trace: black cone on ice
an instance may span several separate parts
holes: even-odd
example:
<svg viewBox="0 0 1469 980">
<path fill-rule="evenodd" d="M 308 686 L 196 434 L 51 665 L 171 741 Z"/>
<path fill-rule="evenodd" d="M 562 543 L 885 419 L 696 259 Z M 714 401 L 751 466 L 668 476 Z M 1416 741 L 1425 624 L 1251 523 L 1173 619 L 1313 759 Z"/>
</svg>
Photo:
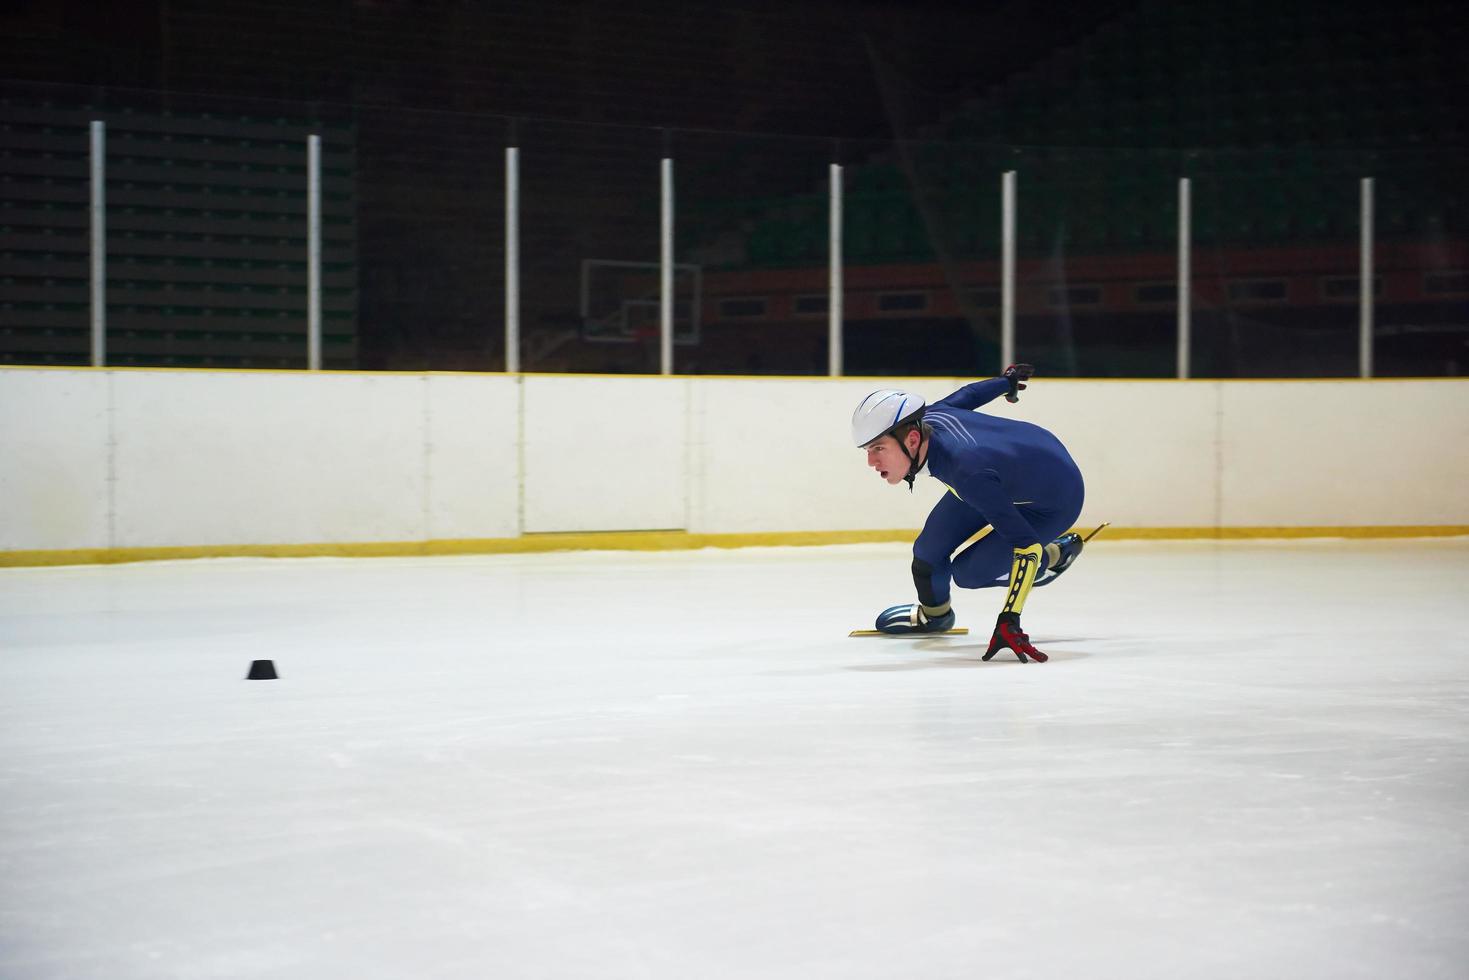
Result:
<svg viewBox="0 0 1469 980">
<path fill-rule="evenodd" d="M 247 679 L 271 680 L 279 678 L 272 660 L 254 660 L 251 664 Z"/>
</svg>

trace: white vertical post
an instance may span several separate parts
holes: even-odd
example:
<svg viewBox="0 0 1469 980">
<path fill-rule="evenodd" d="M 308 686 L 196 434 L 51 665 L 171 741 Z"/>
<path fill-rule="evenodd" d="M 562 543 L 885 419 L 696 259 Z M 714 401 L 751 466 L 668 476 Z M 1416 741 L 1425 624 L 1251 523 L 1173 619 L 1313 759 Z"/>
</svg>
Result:
<svg viewBox="0 0 1469 980">
<path fill-rule="evenodd" d="M 1177 376 L 1181 380 L 1190 378 L 1191 345 L 1191 178 L 1179 178 L 1178 193 L 1178 256 L 1177 289 Z"/>
<path fill-rule="evenodd" d="M 321 370 L 322 346 L 321 299 L 321 217 L 320 136 L 312 133 L 308 138 L 308 322 L 308 370 Z"/>
<path fill-rule="evenodd" d="M 105 218 L 105 122 L 93 120 L 90 124 L 90 298 L 91 366 L 104 367 L 106 362 L 106 241 Z"/>
<path fill-rule="evenodd" d="M 1001 372 L 1015 361 L 1015 250 L 1016 228 L 1016 171 L 1005 171 L 1002 177 L 1002 275 L 1001 290 L 1002 304 L 1001 327 Z"/>
<path fill-rule="evenodd" d="M 519 287 L 519 190 L 518 147 L 506 147 L 505 197 L 505 372 L 516 373 L 520 372 Z"/>
<path fill-rule="evenodd" d="M 661 161 L 660 252 L 660 372 L 665 375 L 673 374 L 672 342 L 673 324 L 673 160 L 665 156 Z"/>
<path fill-rule="evenodd" d="M 842 249 L 843 245 L 842 222 L 842 166 L 833 162 L 830 166 L 829 248 L 828 314 L 829 324 L 829 355 L 828 372 L 830 377 L 840 377 L 843 372 L 843 309 L 842 305 L 843 279 Z"/>
<path fill-rule="evenodd" d="M 1375 300 L 1374 279 L 1374 177 L 1361 179 L 1361 223 L 1359 289 L 1360 318 L 1359 327 L 1359 352 L 1360 374 L 1361 378 L 1372 378 L 1374 369 L 1373 356 L 1374 304 Z"/>
</svg>

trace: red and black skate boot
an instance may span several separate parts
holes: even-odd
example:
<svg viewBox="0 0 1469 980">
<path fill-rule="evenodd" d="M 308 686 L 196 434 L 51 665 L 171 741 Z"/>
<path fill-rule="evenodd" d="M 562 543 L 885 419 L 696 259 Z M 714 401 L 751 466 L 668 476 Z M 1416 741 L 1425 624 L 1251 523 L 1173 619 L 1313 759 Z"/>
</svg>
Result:
<svg viewBox="0 0 1469 980">
<path fill-rule="evenodd" d="M 1021 630 L 1018 613 L 1002 613 L 998 620 L 987 650 L 982 659 L 988 661 L 1002 649 L 1007 649 L 1015 653 L 1021 662 L 1035 661 L 1044 662 L 1048 660 L 1048 656 L 1032 646 L 1027 635 Z"/>
</svg>

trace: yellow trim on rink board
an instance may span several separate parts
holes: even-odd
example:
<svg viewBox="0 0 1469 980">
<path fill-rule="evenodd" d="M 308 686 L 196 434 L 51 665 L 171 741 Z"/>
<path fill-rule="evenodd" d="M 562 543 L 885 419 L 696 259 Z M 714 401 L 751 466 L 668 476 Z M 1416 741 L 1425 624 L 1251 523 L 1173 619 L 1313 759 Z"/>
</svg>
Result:
<svg viewBox="0 0 1469 980">
<path fill-rule="evenodd" d="M 1219 540 L 1328 538 L 1376 539 L 1469 536 L 1469 525 L 1307 526 L 1173 527 L 1120 527 L 1109 525 L 1101 539 L 1164 540 L 1212 539 Z"/>
<path fill-rule="evenodd" d="M 143 561 L 238 557 L 390 557 L 524 553 L 583 550 L 613 551 L 618 550 L 654 551 L 744 547 L 803 546 L 911 541 L 918 532 L 909 530 L 747 533 L 743 534 L 691 534 L 680 530 L 660 531 L 557 533 L 530 533 L 518 538 L 455 539 L 399 542 L 318 543 L 259 545 L 252 544 L 60 550 L 0 551 L 0 567 L 125 563 Z"/>
<path fill-rule="evenodd" d="M 253 545 L 249 544 L 56 550 L 0 550 L 0 567 L 28 567 L 236 557 L 390 557 L 526 553 L 581 550 L 622 550 L 655 551 L 721 548 L 811 546 L 868 543 L 911 543 L 918 533 L 914 528 L 889 530 L 699 534 L 675 531 L 536 533 L 517 538 L 464 539 L 423 541 Z M 1202 527 L 1110 528 L 1100 540 L 1214 540 L 1327 538 L 1378 539 L 1469 536 L 1469 525 L 1421 526 Z"/>
</svg>

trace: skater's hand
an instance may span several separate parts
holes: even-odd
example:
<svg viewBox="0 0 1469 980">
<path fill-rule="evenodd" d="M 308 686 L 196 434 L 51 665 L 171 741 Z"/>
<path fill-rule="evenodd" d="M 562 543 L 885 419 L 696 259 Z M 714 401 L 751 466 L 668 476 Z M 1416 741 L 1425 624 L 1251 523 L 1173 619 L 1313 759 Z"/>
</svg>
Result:
<svg viewBox="0 0 1469 980">
<path fill-rule="evenodd" d="M 1049 659 L 1046 654 L 1038 650 L 1030 643 L 1028 635 L 1021 630 L 1018 618 L 1008 623 L 1003 616 L 997 624 L 982 660 L 989 661 L 1001 650 L 1008 650 L 1014 653 L 1021 663 L 1032 661 L 1044 663 Z"/>
<path fill-rule="evenodd" d="M 1009 381 L 1009 390 L 1005 397 L 1008 402 L 1013 403 L 1018 402 L 1018 391 L 1025 390 L 1027 386 L 1024 382 L 1032 377 L 1035 369 L 1031 364 L 1013 364 L 1006 368 L 1002 375 Z"/>
</svg>

